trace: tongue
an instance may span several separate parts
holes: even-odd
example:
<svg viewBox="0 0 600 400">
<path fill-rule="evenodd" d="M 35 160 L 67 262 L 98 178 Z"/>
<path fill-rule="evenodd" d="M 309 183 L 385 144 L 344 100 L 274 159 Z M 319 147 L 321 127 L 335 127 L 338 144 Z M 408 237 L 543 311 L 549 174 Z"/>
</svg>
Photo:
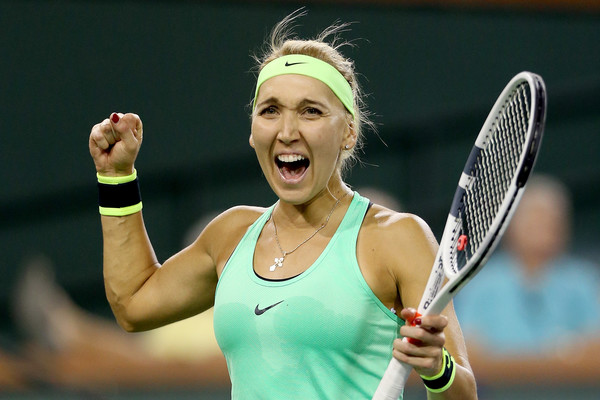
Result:
<svg viewBox="0 0 600 400">
<path fill-rule="evenodd" d="M 280 168 L 280 169 L 282 176 L 286 179 L 293 179 L 299 177 L 305 172 L 306 168 L 305 166 L 297 166 L 285 165 Z"/>
</svg>

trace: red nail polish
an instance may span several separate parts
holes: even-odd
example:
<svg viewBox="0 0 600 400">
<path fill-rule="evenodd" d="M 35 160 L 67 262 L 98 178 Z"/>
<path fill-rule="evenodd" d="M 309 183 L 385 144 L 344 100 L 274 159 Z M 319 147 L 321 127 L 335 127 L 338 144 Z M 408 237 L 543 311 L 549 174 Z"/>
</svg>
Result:
<svg viewBox="0 0 600 400">
<path fill-rule="evenodd" d="M 422 345 L 422 341 L 418 340 L 419 339 L 410 338 L 406 338 L 408 342 L 414 345 L 418 346 Z"/>
<path fill-rule="evenodd" d="M 120 118 L 118 114 L 117 113 L 113 113 L 111 117 L 112 122 L 115 123 L 115 124 L 119 122 Z"/>
<path fill-rule="evenodd" d="M 417 326 L 421 325 L 422 321 L 421 322 L 421 318 L 416 318 L 413 320 L 413 324 L 416 326 Z"/>
</svg>

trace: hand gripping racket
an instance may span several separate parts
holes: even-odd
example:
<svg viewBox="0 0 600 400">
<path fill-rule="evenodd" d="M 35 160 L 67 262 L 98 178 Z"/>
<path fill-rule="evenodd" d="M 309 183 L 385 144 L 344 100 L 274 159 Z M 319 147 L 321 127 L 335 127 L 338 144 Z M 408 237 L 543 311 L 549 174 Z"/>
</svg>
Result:
<svg viewBox="0 0 600 400">
<path fill-rule="evenodd" d="M 537 156 L 544 130 L 546 107 L 546 94 L 544 82 L 540 76 L 527 72 L 521 72 L 514 77 L 503 90 L 490 112 L 475 142 L 460 178 L 431 273 L 418 309 L 419 315 L 439 314 L 464 285 L 469 282 L 484 265 L 498 243 L 520 199 Z M 392 358 L 388 367 L 374 395 L 373 400 L 397 400 L 403 391 L 405 383 L 411 370 L 410 366 Z"/>
</svg>

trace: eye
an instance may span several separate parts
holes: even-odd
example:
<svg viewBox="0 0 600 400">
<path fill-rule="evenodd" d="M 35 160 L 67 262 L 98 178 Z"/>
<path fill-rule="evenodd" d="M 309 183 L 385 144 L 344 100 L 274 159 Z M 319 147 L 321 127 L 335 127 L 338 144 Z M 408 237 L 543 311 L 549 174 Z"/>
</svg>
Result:
<svg viewBox="0 0 600 400">
<path fill-rule="evenodd" d="M 277 108 L 273 105 L 268 105 L 270 106 L 266 106 L 259 110 L 259 115 L 264 116 L 275 115 L 277 112 Z"/>
<path fill-rule="evenodd" d="M 323 113 L 320 109 L 313 107 L 307 107 L 304 111 L 303 113 L 309 117 L 317 117 L 322 115 Z"/>
</svg>

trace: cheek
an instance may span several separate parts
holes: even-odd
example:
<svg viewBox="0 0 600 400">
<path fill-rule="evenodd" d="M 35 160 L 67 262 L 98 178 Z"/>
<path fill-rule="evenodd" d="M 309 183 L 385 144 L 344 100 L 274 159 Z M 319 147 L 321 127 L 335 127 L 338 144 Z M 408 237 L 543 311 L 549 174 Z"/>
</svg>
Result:
<svg viewBox="0 0 600 400">
<path fill-rule="evenodd" d="M 336 170 L 339 164 L 340 150 L 333 144 L 326 146 L 322 146 L 315 151 L 313 151 L 313 159 L 311 162 L 311 166 L 313 166 L 313 172 L 323 176 L 324 178 L 328 179 Z"/>
<path fill-rule="evenodd" d="M 250 138 L 251 142 L 251 145 L 257 152 L 269 146 L 268 145 L 271 141 L 268 132 L 262 124 L 258 122 L 253 121 L 251 127 L 251 134 Z"/>
<path fill-rule="evenodd" d="M 340 149 L 341 149 L 346 126 L 341 118 L 336 117 L 331 120 L 329 124 L 323 126 L 313 135 L 323 149 L 327 149 L 328 152 L 337 154 Z"/>
<path fill-rule="evenodd" d="M 339 152 L 340 140 L 334 136 L 336 133 L 328 131 L 320 134 L 312 136 L 312 140 L 307 140 L 310 147 L 312 148 L 315 159 L 321 159 L 325 160 L 329 159 L 336 158 Z"/>
</svg>

